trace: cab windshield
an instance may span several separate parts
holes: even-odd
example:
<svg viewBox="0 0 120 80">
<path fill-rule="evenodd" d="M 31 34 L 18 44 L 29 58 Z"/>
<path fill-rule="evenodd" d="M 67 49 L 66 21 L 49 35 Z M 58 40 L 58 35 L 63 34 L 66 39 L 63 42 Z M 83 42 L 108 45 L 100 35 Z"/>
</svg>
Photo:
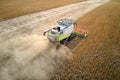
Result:
<svg viewBox="0 0 120 80">
<path fill-rule="evenodd" d="M 56 27 L 57 28 L 53 28 L 51 31 L 52 34 L 58 34 L 59 32 L 58 28 Z"/>
</svg>

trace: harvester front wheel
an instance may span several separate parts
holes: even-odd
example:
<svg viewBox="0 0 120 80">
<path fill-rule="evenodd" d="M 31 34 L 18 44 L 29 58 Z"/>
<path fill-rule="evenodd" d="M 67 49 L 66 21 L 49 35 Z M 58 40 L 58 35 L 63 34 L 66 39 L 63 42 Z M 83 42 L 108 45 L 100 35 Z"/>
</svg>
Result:
<svg viewBox="0 0 120 80">
<path fill-rule="evenodd" d="M 68 40 L 70 41 L 76 36 L 74 35 L 76 34 L 72 33 L 69 38 Z"/>
</svg>

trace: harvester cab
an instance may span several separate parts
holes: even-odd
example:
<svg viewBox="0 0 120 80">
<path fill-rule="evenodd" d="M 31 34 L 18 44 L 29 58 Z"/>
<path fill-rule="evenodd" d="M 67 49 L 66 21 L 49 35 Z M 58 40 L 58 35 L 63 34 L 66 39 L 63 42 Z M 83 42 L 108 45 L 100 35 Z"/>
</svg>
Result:
<svg viewBox="0 0 120 80">
<path fill-rule="evenodd" d="M 67 41 L 71 39 L 76 35 L 80 36 L 81 37 L 86 37 L 88 32 L 86 30 L 76 29 L 74 28 L 76 24 L 72 19 L 61 19 L 57 21 L 58 25 L 57 26 L 52 28 L 53 29 L 49 29 L 49 30 L 44 32 L 44 34 L 45 36 L 47 32 L 47 37 L 50 41 L 55 42 L 60 42 L 64 44 L 64 41 Z"/>
</svg>

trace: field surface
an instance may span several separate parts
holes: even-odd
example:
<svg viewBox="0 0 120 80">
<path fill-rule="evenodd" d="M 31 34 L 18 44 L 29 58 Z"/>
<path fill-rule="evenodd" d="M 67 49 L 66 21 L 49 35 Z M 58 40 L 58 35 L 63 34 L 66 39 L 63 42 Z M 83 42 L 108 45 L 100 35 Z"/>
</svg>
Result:
<svg viewBox="0 0 120 80">
<path fill-rule="evenodd" d="M 0 80 L 47 80 L 51 78 L 51 80 L 80 80 L 78 79 L 85 80 L 107 80 L 105 79 L 112 80 L 119 80 L 120 78 L 119 76 L 120 72 L 120 41 L 120 36 L 119 38 L 120 32 L 120 28 L 119 30 L 120 22 L 119 24 L 120 18 L 120 4 L 119 0 L 112 0 L 108 2 L 110 0 L 86 0 L 88 1 L 71 4 L 61 7 L 39 12 L 10 19 L 3 21 L 0 22 L 0 76 Z M 61 19 L 62 18 L 70 18 L 77 21 L 78 26 L 76 27 L 87 29 L 89 33 L 88 37 L 82 40 L 77 37 L 72 41 L 68 43 L 67 47 L 62 45 L 57 49 L 56 50 L 56 45 L 53 44 L 49 42 L 46 38 L 42 36 L 42 33 L 55 25 L 57 20 Z M 57 72 L 54 74 L 55 70 Z"/>
<path fill-rule="evenodd" d="M 99 6 L 109 1 L 110 0 L 103 0 L 105 1 L 100 0 L 96 1 L 92 0 L 88 0 L 88 1 L 77 3 L 61 7 L 52 9 L 45 11 L 43 11 L 31 14 L 18 17 L 11 19 L 9 19 L 5 21 L 1 21 L 0 24 L 0 42 L 3 41 L 5 41 L 15 37 L 21 36 L 25 36 L 33 34 L 42 35 L 44 31 L 45 31 L 55 26 L 53 25 L 56 25 L 56 21 L 63 18 L 69 18 L 75 20 L 87 13 Z"/>
<path fill-rule="evenodd" d="M 40 11 L 49 9 L 62 6 L 69 4 L 78 2 L 82 1 L 86 1 L 84 0 L 0 0 L 0 20 L 4 20 L 10 18 L 11 18 L 22 15 L 29 14 L 31 13 Z"/>
<path fill-rule="evenodd" d="M 56 75 L 50 80 L 120 80 L 120 1 L 118 0 L 112 0 L 108 3 L 107 3 L 100 7 L 94 10 L 81 18 L 78 19 L 77 24 L 78 22 L 78 27 L 87 29 L 89 33 L 88 37 L 87 38 L 82 40 L 76 39 L 69 43 L 69 47 L 74 46 L 75 43 L 76 45 L 76 42 L 80 42 L 79 43 L 72 51 L 74 55 L 74 56 L 73 60 L 67 61 L 62 64 L 59 69 L 60 70 L 56 72 Z"/>
</svg>

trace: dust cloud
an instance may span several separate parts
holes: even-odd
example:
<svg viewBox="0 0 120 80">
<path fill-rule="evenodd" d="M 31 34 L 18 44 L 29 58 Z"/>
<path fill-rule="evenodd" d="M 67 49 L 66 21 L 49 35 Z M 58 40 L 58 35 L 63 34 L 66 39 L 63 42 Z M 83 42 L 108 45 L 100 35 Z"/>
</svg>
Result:
<svg viewBox="0 0 120 80">
<path fill-rule="evenodd" d="M 46 38 L 46 37 L 35 35 L 31 35 L 33 36 L 21 37 L 17 37 L 6 42 L 2 43 L 0 43 L 1 44 L 0 47 L 0 80 L 46 80 L 50 79 L 51 76 L 61 62 L 66 59 L 70 59 L 72 56 L 72 54 L 68 48 L 62 45 L 57 49 L 56 50 L 56 45 L 50 42 Z"/>
</svg>

